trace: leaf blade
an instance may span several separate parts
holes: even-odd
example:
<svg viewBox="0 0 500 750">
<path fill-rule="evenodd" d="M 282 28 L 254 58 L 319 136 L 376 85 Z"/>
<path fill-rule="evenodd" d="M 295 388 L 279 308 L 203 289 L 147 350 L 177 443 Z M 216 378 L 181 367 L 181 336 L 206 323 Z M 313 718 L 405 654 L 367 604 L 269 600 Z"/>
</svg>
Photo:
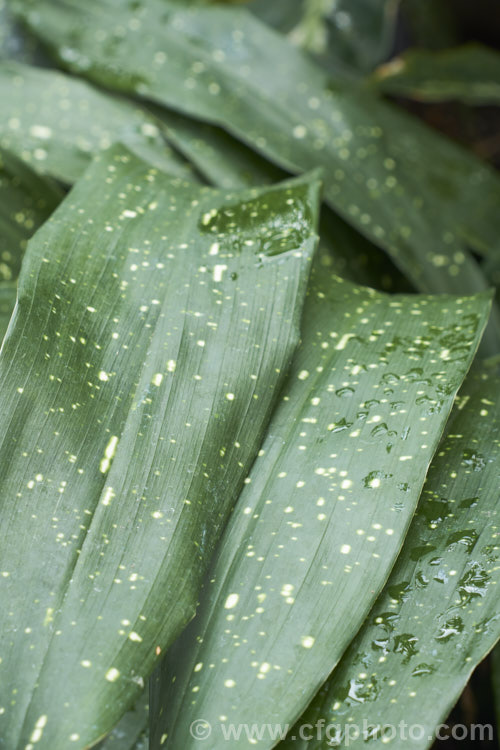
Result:
<svg viewBox="0 0 500 750">
<path fill-rule="evenodd" d="M 27 162 L 32 169 L 43 175 L 47 174 L 70 184 L 80 177 L 89 164 L 93 155 L 117 141 L 124 143 L 139 156 L 148 160 L 175 176 L 190 178 L 190 173 L 184 161 L 165 145 L 159 125 L 153 116 L 139 106 L 118 97 L 103 93 L 91 85 L 59 71 L 36 68 L 13 61 L 2 61 L 0 65 L 0 96 L 10 103 L 0 114 L 0 146 Z"/>
<path fill-rule="evenodd" d="M 390 297 L 342 282 L 316 266 L 304 313 L 301 346 L 296 355 L 281 401 L 269 425 L 268 434 L 224 534 L 206 586 L 198 615 L 163 661 L 153 693 L 151 747 L 195 748 L 198 739 L 190 734 L 190 725 L 201 717 L 212 726 L 211 741 L 217 746 L 224 741 L 224 727 L 289 725 L 316 692 L 362 622 L 392 568 L 417 503 L 425 475 L 459 385 L 472 359 L 485 319 L 484 301 L 448 298 Z M 273 747 L 270 735 L 249 737 L 244 732 L 231 740 L 234 746 Z M 476 304 L 481 311 L 477 329 L 471 317 Z M 473 323 L 464 340 L 462 322 Z"/>
<path fill-rule="evenodd" d="M 67 0 L 55 10 L 49 3 L 38 4 L 35 14 L 24 4 L 20 11 L 36 33 L 46 40 L 65 65 L 108 86 L 128 91 L 191 115 L 222 126 L 285 169 L 296 171 L 325 165 L 325 197 L 334 210 L 375 243 L 383 247 L 421 291 L 465 293 L 487 288 L 479 267 L 466 248 L 467 243 L 480 252 L 498 254 L 500 179 L 495 173 L 464 150 L 437 135 L 411 117 L 370 96 L 366 90 L 358 92 L 336 83 L 333 90 L 327 75 L 274 32 L 240 8 L 197 8 L 194 13 L 163 2 L 150 3 L 136 14 L 137 29 L 116 40 L 113 29 L 113 14 L 127 12 L 121 0 L 92 3 L 92 25 L 86 24 L 87 12 L 71 0 Z M 96 45 L 92 28 L 100 28 L 108 44 Z M 74 41 L 71 56 L 64 45 L 69 34 Z M 453 258 L 459 249 L 460 263 Z M 168 61 L 162 49 L 169 49 Z"/>
<path fill-rule="evenodd" d="M 38 748 L 91 744 L 112 727 L 144 684 L 155 660 L 193 614 L 200 575 L 256 449 L 298 336 L 298 320 L 314 244 L 319 183 L 308 178 L 263 191 L 221 193 L 169 178 L 119 147 L 103 154 L 30 244 L 20 281 L 18 303 L 0 361 L 2 388 L 2 491 L 0 511 L 7 533 L 1 552 L 2 585 L 10 598 L 12 615 L 2 612 L 2 706 L 17 691 L 16 703 L 1 717 L 4 736 L 10 747 L 24 747 L 44 716 Z M 233 216 L 251 233 L 253 245 L 237 245 L 231 230 Z M 51 576 L 38 566 L 42 548 Z M 171 590 L 172 606 L 165 611 L 165 592 Z M 26 638 L 36 650 L 25 649 Z"/>
<path fill-rule="evenodd" d="M 422 730 L 405 736 L 407 747 L 422 750 L 432 744 L 436 727 L 444 720 L 462 692 L 473 670 L 500 637 L 500 625 L 495 584 L 498 580 L 498 456 L 500 449 L 498 410 L 498 377 L 485 371 L 469 374 L 462 388 L 440 448 L 433 461 L 419 506 L 401 554 L 388 582 L 365 624 L 335 671 L 298 723 L 321 719 L 332 726 L 357 725 L 360 737 L 349 739 L 353 748 L 363 747 L 368 739 L 376 748 L 385 746 L 381 727 L 420 726 Z M 324 738 L 307 742 L 284 741 L 279 747 L 312 749 L 330 746 Z M 375 730 L 363 735 L 367 725 Z M 299 735 L 293 728 L 289 734 Z"/>
</svg>

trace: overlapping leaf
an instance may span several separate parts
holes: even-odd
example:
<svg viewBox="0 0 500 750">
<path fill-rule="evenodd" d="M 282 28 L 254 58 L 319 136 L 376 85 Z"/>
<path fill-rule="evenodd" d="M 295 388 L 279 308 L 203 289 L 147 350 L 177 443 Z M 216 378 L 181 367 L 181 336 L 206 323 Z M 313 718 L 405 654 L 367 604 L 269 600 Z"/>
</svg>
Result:
<svg viewBox="0 0 500 750">
<path fill-rule="evenodd" d="M 438 52 L 421 49 L 410 50 L 402 56 L 379 68 L 374 77 L 374 81 L 381 90 L 392 95 L 401 96 L 422 101 L 440 101 L 457 100 L 476 105 L 500 103 L 500 53 L 490 48 L 475 43 Z"/>
<path fill-rule="evenodd" d="M 63 193 L 54 182 L 39 176 L 14 155 L 0 149 L 0 280 L 14 280 L 19 274 L 22 256 L 28 239 L 48 217 L 61 201 Z"/>
<path fill-rule="evenodd" d="M 402 552 L 387 584 L 365 624 L 332 676 L 290 734 L 296 741 L 289 739 L 278 747 L 310 750 L 331 747 L 328 740 L 337 740 L 340 747 L 349 739 L 349 748 L 400 746 L 421 750 L 432 745 L 435 731 L 459 697 L 473 670 L 500 637 L 499 593 L 500 575 L 500 407 L 498 400 L 500 381 L 495 375 L 471 374 L 461 391 L 443 440 L 432 463 L 415 519 L 411 526 Z M 314 738 L 307 742 L 299 740 L 301 726 L 308 725 L 307 735 Z M 331 725 L 327 734 L 324 724 Z"/>
<path fill-rule="evenodd" d="M 334 2 L 327 0 L 305 0 L 305 14 L 301 21 L 291 33 L 291 38 L 309 51 L 317 54 L 326 67 L 336 71 L 341 66 L 346 66 L 351 69 L 365 72 L 371 70 L 388 55 L 394 37 L 396 16 L 399 0 L 338 0 Z"/>
<path fill-rule="evenodd" d="M 50 61 L 39 41 L 17 22 L 15 18 L 9 9 L 7 0 L 0 0 L 0 60 L 9 59 L 15 59 L 30 63 L 50 65 Z"/>
<path fill-rule="evenodd" d="M 169 178 L 122 149 L 107 150 L 30 243 L 20 279 L 19 299 L 0 360 L 0 475 L 0 516 L 3 533 L 0 562 L 3 607 L 1 611 L 0 734 L 9 750 L 37 742 L 37 748 L 84 748 L 111 729 L 142 688 L 153 664 L 194 613 L 199 584 L 218 536 L 248 472 L 298 337 L 298 324 L 314 240 L 319 185 L 308 177 L 267 190 L 223 193 Z"/>
<path fill-rule="evenodd" d="M 62 199 L 62 192 L 53 182 L 37 175 L 13 155 L 0 150 L 0 343 L 5 334 L 16 299 L 16 280 L 19 273 L 27 240 L 48 217 Z"/>
<path fill-rule="evenodd" d="M 190 12 L 163 0 L 135 3 L 132 10 L 126 0 L 92 0 L 83 7 L 74 0 L 62 0 L 55 6 L 48 0 L 21 3 L 18 10 L 30 25 L 57 53 L 61 61 L 71 69 L 111 87 L 138 94 L 191 115 L 220 124 L 286 169 L 301 170 L 319 165 L 325 167 L 325 197 L 334 209 L 374 242 L 385 248 L 420 290 L 460 292 L 482 290 L 488 285 L 466 246 L 488 253 L 498 253 L 500 180 L 485 164 L 407 115 L 363 91 L 331 84 L 329 76 L 276 33 L 241 8 L 199 8 Z"/>
<path fill-rule="evenodd" d="M 2 341 L 7 330 L 11 316 L 15 306 L 17 291 L 17 286 L 16 282 L 4 281 L 0 281 L 0 341 Z"/>
<path fill-rule="evenodd" d="M 155 118 L 133 103 L 102 93 L 94 87 L 58 71 L 36 68 L 10 61 L 0 62 L 0 98 L 9 104 L 0 110 L 0 146 L 16 154 L 38 172 L 51 175 L 68 183 L 75 181 L 87 167 L 93 155 L 119 139 L 136 153 L 173 175 L 189 178 L 189 169 L 182 159 L 166 145 Z"/>
<path fill-rule="evenodd" d="M 149 690 L 146 688 L 136 701 L 132 708 L 127 711 L 118 723 L 104 740 L 97 745 L 96 750 L 148 750 L 148 740 L 147 736 L 149 709 Z"/>
<path fill-rule="evenodd" d="M 165 134 L 172 145 L 194 166 L 196 171 L 210 184 L 224 188 L 237 188 L 271 183 L 284 178 L 284 172 L 221 129 L 155 108 L 155 112 L 165 128 Z M 384 290 L 399 291 L 411 291 L 412 287 L 401 273 L 381 250 L 329 209 L 322 211 L 320 238 L 320 248 L 323 265 L 327 271 L 332 271 L 352 281 Z"/>
<path fill-rule="evenodd" d="M 261 450 L 220 545 L 198 615 L 164 659 L 152 706 L 152 748 L 196 748 L 199 739 L 189 730 L 192 723 L 201 718 L 212 726 L 211 747 L 223 746 L 225 726 L 291 723 L 320 687 L 362 623 L 391 570 L 420 495 L 425 475 L 458 388 L 475 352 L 489 306 L 487 298 L 387 296 L 341 281 L 318 266 L 309 289 L 302 327 L 302 342 Z M 274 746 L 270 736 L 248 738 L 244 732 L 230 746 Z"/>
</svg>

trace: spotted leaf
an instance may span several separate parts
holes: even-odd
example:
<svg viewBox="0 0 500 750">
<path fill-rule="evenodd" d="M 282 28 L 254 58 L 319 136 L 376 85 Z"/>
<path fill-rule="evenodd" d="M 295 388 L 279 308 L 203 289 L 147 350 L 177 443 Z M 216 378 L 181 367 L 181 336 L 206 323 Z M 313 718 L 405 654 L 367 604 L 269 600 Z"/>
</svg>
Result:
<svg viewBox="0 0 500 750">
<path fill-rule="evenodd" d="M 487 296 L 468 298 L 405 296 L 388 296 L 342 281 L 316 266 L 307 297 L 302 328 L 302 341 L 261 449 L 222 540 L 208 579 L 197 616 L 167 655 L 153 683 L 151 748 L 196 748 L 199 740 L 189 727 L 201 718 L 212 726 L 212 747 L 222 746 L 226 727 L 259 724 L 263 727 L 293 722 L 328 676 L 366 616 L 392 569 L 420 495 L 425 475 L 442 432 L 456 392 L 470 364 L 490 307 Z M 270 735 L 250 738 L 242 731 L 239 738 L 232 737 L 231 746 L 271 748 L 274 744 Z"/>
<path fill-rule="evenodd" d="M 137 95 L 222 126 L 282 167 L 295 171 L 325 166 L 325 197 L 334 210 L 375 243 L 386 249 L 420 291 L 469 293 L 487 288 L 487 283 L 468 247 L 498 256 L 500 229 L 500 178 L 487 165 L 410 116 L 349 83 L 331 82 L 330 76 L 284 39 L 241 7 L 201 7 L 187 10 L 165 0 L 129 3 L 124 0 L 90 0 L 83 6 L 76 0 L 60 0 L 56 7 L 50 0 L 22 1 L 18 10 L 34 32 L 50 45 L 63 65 L 106 86 Z"/>
<path fill-rule="evenodd" d="M 387 584 L 358 635 L 334 672 L 290 734 L 291 738 L 278 746 L 283 750 L 317 750 L 333 746 L 327 741 L 337 739 L 341 746 L 349 733 L 349 747 L 365 748 L 367 742 L 375 749 L 404 746 L 416 750 L 424 750 L 433 744 L 436 728 L 444 738 L 446 731 L 440 726 L 461 694 L 473 670 L 500 637 L 499 595 L 500 576 L 499 553 L 500 517 L 500 407 L 498 400 L 500 381 L 497 376 L 482 373 L 467 376 L 431 468 L 402 552 Z M 309 742 L 299 741 L 300 725 L 313 724 Z M 322 723 L 318 740 L 315 729 L 321 719 Z"/>
<path fill-rule="evenodd" d="M 4 531 L 0 554 L 2 601 L 10 603 L 1 609 L 0 732 L 6 747 L 22 749 L 36 738 L 37 748 L 87 747 L 109 731 L 137 696 L 156 661 L 194 613 L 199 585 L 218 537 L 253 460 L 295 346 L 315 236 L 318 196 L 318 180 L 307 177 L 266 190 L 219 192 L 167 177 L 119 146 L 97 161 L 29 244 L 20 279 L 18 301 L 0 359 L 0 523 Z"/>
<path fill-rule="evenodd" d="M 55 177 L 67 183 L 73 183 L 87 167 L 93 155 L 116 141 L 124 142 L 132 150 L 168 173 L 186 178 L 190 177 L 189 167 L 173 150 L 168 148 L 160 132 L 161 127 L 154 117 L 140 107 L 124 100 L 101 92 L 91 85 L 58 71 L 32 67 L 11 61 L 0 62 L 0 98 L 9 104 L 0 110 L 0 146 L 29 163 L 38 173 Z"/>
</svg>

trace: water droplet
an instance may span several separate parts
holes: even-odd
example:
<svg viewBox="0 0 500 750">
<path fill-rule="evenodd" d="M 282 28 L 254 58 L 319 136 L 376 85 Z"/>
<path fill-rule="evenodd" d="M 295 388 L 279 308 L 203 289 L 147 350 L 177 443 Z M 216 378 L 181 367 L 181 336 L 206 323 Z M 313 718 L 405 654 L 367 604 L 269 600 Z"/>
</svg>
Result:
<svg viewBox="0 0 500 750">
<path fill-rule="evenodd" d="M 408 663 L 412 657 L 418 653 L 416 646 L 418 639 L 414 634 L 404 633 L 394 638 L 394 652 L 403 654 L 403 663 Z"/>
<path fill-rule="evenodd" d="M 427 674 L 431 674 L 435 671 L 436 667 L 434 665 L 430 665 L 426 663 L 422 663 L 417 665 L 413 671 L 411 676 L 421 676 Z"/>
<path fill-rule="evenodd" d="M 355 392 L 354 388 L 348 387 L 345 387 L 341 388 L 336 391 L 336 395 L 341 398 L 348 398 L 352 397 Z"/>
<path fill-rule="evenodd" d="M 441 627 L 440 632 L 438 636 L 436 636 L 436 640 L 447 641 L 455 635 L 459 634 L 464 630 L 464 626 L 463 622 L 461 618 L 457 616 L 445 622 Z"/>
<path fill-rule="evenodd" d="M 448 549 L 453 549 L 457 544 L 461 544 L 466 547 L 468 552 L 472 551 L 478 539 L 478 535 L 476 531 L 472 530 L 463 530 L 452 533 L 448 538 L 447 543 Z"/>
<path fill-rule="evenodd" d="M 389 586 L 387 590 L 390 597 L 398 602 L 403 602 L 407 600 L 412 589 L 410 583 L 406 581 L 400 583 Z"/>
<path fill-rule="evenodd" d="M 480 471 L 484 469 L 486 465 L 486 463 L 483 455 L 472 450 L 464 450 L 463 455 L 463 463 L 467 466 L 473 469 L 473 471 Z"/>
</svg>

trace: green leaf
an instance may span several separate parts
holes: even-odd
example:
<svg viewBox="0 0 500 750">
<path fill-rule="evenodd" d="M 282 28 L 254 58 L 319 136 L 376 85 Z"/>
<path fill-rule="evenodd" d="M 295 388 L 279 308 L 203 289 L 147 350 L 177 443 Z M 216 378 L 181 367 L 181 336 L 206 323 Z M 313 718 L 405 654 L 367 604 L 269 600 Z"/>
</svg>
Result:
<svg viewBox="0 0 500 750">
<path fill-rule="evenodd" d="M 222 126 L 284 168 L 299 171 L 316 166 L 325 167 L 325 196 L 332 208 L 376 244 L 384 248 L 420 291 L 468 293 L 486 288 L 487 282 L 467 247 L 498 256 L 500 229 L 500 177 L 473 155 L 434 132 L 415 119 L 353 85 L 332 87 L 330 77 L 280 36 L 241 8 L 200 7 L 193 11 L 181 9 L 163 0 L 136 5 L 133 12 L 124 0 L 90 0 L 84 7 L 75 0 L 62 0 L 55 5 L 47 0 L 37 0 L 35 7 L 23 1 L 20 11 L 33 30 L 55 50 L 64 65 L 105 85 L 127 91 Z"/>
<path fill-rule="evenodd" d="M 396 15 L 400 0 L 338 0 L 334 3 L 330 0 L 304 0 L 304 15 L 300 22 L 290 34 L 292 41 L 310 52 L 315 53 L 323 64 L 330 70 L 337 71 L 340 66 L 345 66 L 355 71 L 365 72 L 371 70 L 388 55 L 394 39 Z"/>
<path fill-rule="evenodd" d="M 268 25 L 283 33 L 287 33 L 291 31 L 295 25 L 299 23 L 303 15 L 304 0 L 275 0 L 271 3 L 266 0 L 250 0 L 245 4 L 251 11 L 256 16 L 263 22 Z"/>
<path fill-rule="evenodd" d="M 62 199 L 63 193 L 55 183 L 48 179 L 39 176 L 13 154 L 0 149 L 0 280 L 14 280 L 19 274 L 22 257 L 28 240 L 36 230 L 50 215 Z"/>
<path fill-rule="evenodd" d="M 146 688 L 138 698 L 135 703 L 123 716 L 107 737 L 96 748 L 96 750 L 143 750 L 147 750 L 147 732 L 149 713 L 149 693 Z"/>
<path fill-rule="evenodd" d="M 50 65 L 50 60 L 44 52 L 43 48 L 39 41 L 17 22 L 9 8 L 7 0 L 0 0 L 0 60 L 9 59 L 16 59 L 24 62 L 43 65 Z"/>
<path fill-rule="evenodd" d="M 400 0 L 334 0 L 274 0 L 271 4 L 266 0 L 255 0 L 247 4 L 251 11 L 263 21 L 288 36 L 293 43 L 315 56 L 322 65 L 331 71 L 353 74 L 371 70 L 389 54 L 394 35 L 396 15 Z"/>
<path fill-rule="evenodd" d="M 4 532 L 0 556 L 4 606 L 0 612 L 2 737 L 7 747 L 21 750 L 36 737 L 37 750 L 89 746 L 109 731 L 138 695 L 155 662 L 194 614 L 199 586 L 215 544 L 252 463 L 298 338 L 299 321 L 314 244 L 318 197 L 318 180 L 305 177 L 271 189 L 223 193 L 169 178 L 122 148 L 106 151 L 29 243 L 19 283 L 19 299 L 0 359 L 0 523 Z"/>
<path fill-rule="evenodd" d="M 237 188 L 271 183 L 284 178 L 284 172 L 221 129 L 207 124 L 198 122 L 156 107 L 154 112 L 162 121 L 167 139 L 189 161 L 208 183 L 222 188 Z M 379 248 L 357 232 L 339 216 L 328 209 L 322 211 L 320 230 L 320 252 L 324 267 L 354 282 L 390 291 L 409 291 L 413 289 L 403 275 Z"/>
<path fill-rule="evenodd" d="M 398 728 L 403 720 L 406 727 L 405 747 L 422 750 L 431 746 L 435 729 L 444 720 L 464 689 L 473 670 L 500 637 L 499 595 L 500 575 L 500 549 L 498 544 L 500 529 L 500 405 L 498 399 L 500 379 L 492 375 L 474 373 L 468 377 L 461 391 L 444 436 L 430 469 L 415 519 L 411 526 L 401 554 L 388 582 L 366 622 L 339 665 L 290 734 L 298 737 L 298 726 L 324 719 L 327 725 L 356 725 L 361 733 L 357 739 L 351 734 L 349 747 L 364 748 L 369 739 L 371 748 L 400 747 L 405 738 L 397 734 L 392 742 L 383 738 L 382 727 Z M 323 739 L 306 742 L 287 740 L 279 748 L 330 748 L 323 729 Z M 421 725 L 411 735 L 408 728 L 413 725 Z"/>
<path fill-rule="evenodd" d="M 403 55 L 380 67 L 374 74 L 373 81 L 378 88 L 385 93 L 426 102 L 456 100 L 475 105 L 500 104 L 500 53 L 490 48 L 477 44 L 469 44 L 464 46 L 437 52 L 420 49 L 410 50 Z"/>
<path fill-rule="evenodd" d="M 316 267 L 304 310 L 302 341 L 261 449 L 219 547 L 196 618 L 170 650 L 160 670 L 152 704 L 152 746 L 178 748 L 196 748 L 199 741 L 189 733 L 191 723 L 201 718 L 212 725 L 212 747 L 223 746 L 222 724 L 290 723 L 299 715 L 341 657 L 387 579 L 415 509 L 431 458 L 442 432 L 456 392 L 474 355 L 489 309 L 487 296 L 468 298 L 405 296 L 388 296 L 344 282 Z M 245 734 L 230 746 L 249 746 Z M 269 735 L 258 746 L 273 747 Z"/>
<path fill-rule="evenodd" d="M 3 340 L 16 300 L 16 280 L 19 273 L 27 240 L 48 217 L 62 199 L 62 191 L 51 181 L 37 175 L 26 165 L 14 156 L 0 149 L 0 341 Z"/>
<path fill-rule="evenodd" d="M 4 281 L 0 281 L 0 342 L 3 340 L 9 324 L 11 316 L 15 306 L 17 291 L 17 286 L 16 282 Z"/>
<path fill-rule="evenodd" d="M 287 173 L 237 140 L 220 128 L 188 118 L 171 111 L 167 112 L 158 106 L 153 111 L 162 122 L 167 140 L 195 167 L 205 180 L 214 185 L 224 188 L 252 186 L 256 184 L 271 184 L 286 177 Z"/>
<path fill-rule="evenodd" d="M 38 172 L 56 177 L 67 183 L 73 183 L 87 167 L 93 155 L 119 139 L 137 154 L 173 175 L 189 178 L 190 173 L 183 160 L 166 145 L 160 131 L 161 125 L 140 106 L 111 95 L 102 93 L 94 87 L 58 71 L 36 68 L 10 61 L 0 62 L 0 98 L 9 104 L 0 111 L 0 146 L 16 154 Z"/>
</svg>

